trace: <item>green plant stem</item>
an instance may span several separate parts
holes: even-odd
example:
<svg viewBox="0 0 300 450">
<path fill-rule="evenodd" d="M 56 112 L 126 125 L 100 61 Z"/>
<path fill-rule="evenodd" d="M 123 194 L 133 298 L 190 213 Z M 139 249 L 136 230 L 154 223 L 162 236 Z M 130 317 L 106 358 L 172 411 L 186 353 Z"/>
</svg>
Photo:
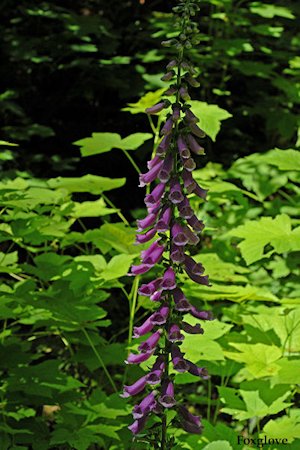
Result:
<svg viewBox="0 0 300 450">
<path fill-rule="evenodd" d="M 147 116 L 149 121 L 150 126 L 154 135 L 155 137 L 157 133 L 157 130 L 154 124 L 152 117 L 148 114 Z"/>
<path fill-rule="evenodd" d="M 128 342 L 128 346 L 130 345 L 132 341 L 132 337 L 134 322 L 136 306 L 137 302 L 138 292 L 139 280 L 140 276 L 137 276 L 134 281 L 133 285 L 132 290 L 129 297 L 130 313 L 129 321 Z"/>
<path fill-rule="evenodd" d="M 123 222 L 125 224 L 129 226 L 130 225 L 128 221 L 122 213 L 107 196 L 102 193 L 101 195 L 102 197 L 108 205 L 117 210 L 116 213 L 118 216 Z"/>
<path fill-rule="evenodd" d="M 129 316 L 128 337 L 128 348 L 131 344 L 132 340 L 133 329 L 135 316 L 137 302 L 139 281 L 140 277 L 138 275 L 134 280 L 130 294 L 126 294 L 127 297 L 129 302 Z M 128 366 L 125 367 L 123 379 L 123 384 L 125 384 L 127 376 Z M 129 354 L 129 349 L 128 352 Z"/>
<path fill-rule="evenodd" d="M 211 400 L 212 390 L 211 379 L 209 379 L 208 382 L 208 387 L 207 404 L 207 420 L 210 421 L 211 411 Z"/>
<path fill-rule="evenodd" d="M 279 188 L 278 193 L 292 204 L 292 205 L 297 206 L 299 205 L 297 203 L 289 194 L 285 193 L 281 188 L 280 190 Z"/>
<path fill-rule="evenodd" d="M 115 384 L 102 359 L 99 353 L 93 343 L 87 331 L 83 326 L 81 329 L 90 345 L 95 355 L 103 369 L 103 370 L 113 389 L 117 394 L 118 390 Z"/>
<path fill-rule="evenodd" d="M 134 168 L 137 172 L 139 175 L 141 172 L 141 171 L 133 159 L 130 155 L 127 150 L 122 149 L 123 152 L 128 159 L 131 163 Z"/>
<path fill-rule="evenodd" d="M 161 443 L 161 450 L 165 450 L 166 449 L 167 439 L 167 416 L 165 411 L 164 410 L 162 417 L 162 422 Z M 166 333 L 165 336 L 165 344 L 164 348 L 165 360 L 165 367 L 164 378 L 167 379 L 169 374 L 169 344 Z M 170 297 L 169 299 L 169 303 L 171 301 Z"/>
</svg>

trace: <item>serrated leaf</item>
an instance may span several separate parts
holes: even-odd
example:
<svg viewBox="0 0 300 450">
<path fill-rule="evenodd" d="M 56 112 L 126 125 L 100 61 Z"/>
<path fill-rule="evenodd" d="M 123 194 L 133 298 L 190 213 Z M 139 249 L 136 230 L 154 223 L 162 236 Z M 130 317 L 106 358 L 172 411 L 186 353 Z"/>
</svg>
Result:
<svg viewBox="0 0 300 450">
<path fill-rule="evenodd" d="M 102 192 L 118 188 L 124 185 L 127 179 L 121 178 L 114 179 L 88 174 L 81 177 L 76 178 L 70 177 L 61 177 L 50 179 L 48 180 L 48 184 L 51 188 L 56 189 L 66 189 L 69 193 L 78 192 L 86 192 L 97 195 L 101 194 Z"/>
<path fill-rule="evenodd" d="M 282 308 L 272 308 L 271 311 L 261 312 L 259 314 L 243 315 L 243 322 L 261 330 L 265 332 L 269 330 L 274 330 L 274 331 L 280 339 L 283 350 L 288 352 L 289 354 L 300 352 L 300 308 L 296 308 L 288 312 L 287 312 Z"/>
<path fill-rule="evenodd" d="M 90 240 L 104 253 L 105 253 L 112 248 L 116 249 L 120 253 L 136 255 L 140 252 L 142 247 L 134 245 L 135 241 L 135 235 L 136 233 L 134 229 L 124 225 L 123 223 L 119 223 L 109 224 L 108 223 L 101 226 L 100 230 L 90 230 L 85 233 L 86 238 Z"/>
<path fill-rule="evenodd" d="M 120 149 L 123 149 L 128 151 L 132 150 L 136 150 L 138 148 L 146 141 L 154 137 L 153 136 L 153 135 L 149 133 L 135 133 L 130 135 L 123 139 L 121 145 Z"/>
<path fill-rule="evenodd" d="M 74 144 L 80 146 L 80 152 L 83 157 L 88 156 L 104 153 L 109 151 L 113 149 L 130 150 L 134 150 L 138 148 L 147 140 L 153 137 L 152 134 L 146 133 L 135 133 L 128 136 L 122 139 L 120 135 L 116 133 L 110 133 L 104 132 L 102 133 L 93 133 L 91 137 L 85 138 L 81 140 L 74 142 Z"/>
<path fill-rule="evenodd" d="M 219 441 L 214 441 L 208 444 L 204 447 L 203 446 L 203 450 L 233 450 L 232 446 L 231 445 L 228 441 L 222 440 L 217 440 Z"/>
<path fill-rule="evenodd" d="M 222 408 L 222 412 L 232 415 L 236 419 L 241 421 L 257 417 L 261 418 L 269 415 L 276 414 L 286 408 L 292 405 L 292 403 L 285 403 L 284 401 L 290 394 L 290 392 L 285 393 L 285 394 L 278 398 L 269 406 L 260 398 L 258 391 L 245 391 L 240 389 L 239 392 L 243 400 L 244 404 L 243 410 L 238 409 L 230 407 Z"/>
<path fill-rule="evenodd" d="M 214 141 L 216 140 L 216 137 L 221 128 L 221 122 L 233 116 L 227 111 L 214 104 L 207 104 L 206 102 L 196 101 L 191 101 L 190 104 L 191 104 L 193 113 L 199 118 L 200 122 L 200 126 L 207 135 Z"/>
<path fill-rule="evenodd" d="M 247 264 L 251 264 L 265 257 L 269 257 L 272 253 L 276 252 L 280 254 L 289 251 L 296 251 L 300 250 L 300 227 L 291 230 L 291 218 L 285 214 L 281 214 L 274 218 L 268 217 L 262 217 L 258 220 L 249 221 L 242 225 L 232 230 L 227 234 L 230 236 L 235 236 L 244 239 L 238 246 L 240 247 L 241 253 Z M 264 253 L 264 247 L 269 244 L 275 249 L 267 253 Z"/>
<path fill-rule="evenodd" d="M 286 7 L 278 5 L 270 4 L 265 4 L 261 2 L 254 2 L 250 4 L 250 11 L 253 13 L 265 18 L 271 19 L 275 17 L 276 16 L 285 18 L 290 19 L 294 19 L 295 17 L 293 13 Z"/>
<path fill-rule="evenodd" d="M 230 330 L 232 326 L 221 322 L 214 321 L 212 322 L 204 322 L 200 325 L 204 328 L 204 334 L 202 335 L 197 334 L 193 335 L 185 333 L 184 332 L 185 338 L 181 346 L 181 350 L 185 353 L 185 357 L 189 360 L 196 361 L 205 360 L 209 361 L 214 360 L 224 360 L 223 350 L 220 344 L 215 340 L 217 339 L 225 334 Z M 186 316 L 185 321 L 193 325 L 200 322 L 199 320 L 191 316 Z"/>
<path fill-rule="evenodd" d="M 115 213 L 120 210 L 112 208 L 107 207 L 103 198 L 101 198 L 95 201 L 88 201 L 80 203 L 75 203 L 72 211 L 70 214 L 71 217 L 79 218 L 82 217 L 99 217 Z"/>
<path fill-rule="evenodd" d="M 146 109 L 152 106 L 160 101 L 166 89 L 164 87 L 153 92 L 149 92 L 142 96 L 138 102 L 134 103 L 130 103 L 126 104 L 129 105 L 121 110 L 123 111 L 127 111 L 131 113 L 132 114 L 145 113 Z"/>
<path fill-rule="evenodd" d="M 278 418 L 274 420 L 270 420 L 264 427 L 263 431 L 265 435 L 272 439 L 281 438 L 281 440 L 283 436 L 287 439 L 289 443 L 292 443 L 295 439 L 300 438 L 300 409 L 290 410 L 289 416 L 285 416 Z"/>
<path fill-rule="evenodd" d="M 287 358 L 283 358 L 276 363 L 279 369 L 277 373 L 271 378 L 271 384 L 272 386 L 280 384 L 286 384 L 290 385 L 299 383 L 300 365 L 300 360 L 288 360 Z"/>
<path fill-rule="evenodd" d="M 103 270 L 101 274 L 101 278 L 105 280 L 105 281 L 114 279 L 127 275 L 129 269 L 132 262 L 136 255 L 121 254 L 113 257 L 108 263 L 105 269 Z"/>
<path fill-rule="evenodd" d="M 264 161 L 269 163 L 270 165 L 274 165 L 278 167 L 278 169 L 286 171 L 300 171 L 300 151 L 290 149 L 282 150 L 277 148 L 270 151 L 263 155 Z"/>
<path fill-rule="evenodd" d="M 102 133 L 92 133 L 92 136 L 74 142 L 74 145 L 80 146 L 80 151 L 82 156 L 87 156 L 104 153 L 109 151 L 113 148 L 117 148 L 121 145 L 122 139 L 118 133 L 104 132 Z"/>
<path fill-rule="evenodd" d="M 238 362 L 244 362 L 247 370 L 249 374 L 247 379 L 259 378 L 267 376 L 271 376 L 277 373 L 279 368 L 276 362 L 282 357 L 282 352 L 279 347 L 272 345 L 267 345 L 259 343 L 257 344 L 249 344 L 231 342 L 229 344 L 240 352 L 234 352 L 224 351 L 224 354 L 227 358 L 232 359 Z"/>
</svg>

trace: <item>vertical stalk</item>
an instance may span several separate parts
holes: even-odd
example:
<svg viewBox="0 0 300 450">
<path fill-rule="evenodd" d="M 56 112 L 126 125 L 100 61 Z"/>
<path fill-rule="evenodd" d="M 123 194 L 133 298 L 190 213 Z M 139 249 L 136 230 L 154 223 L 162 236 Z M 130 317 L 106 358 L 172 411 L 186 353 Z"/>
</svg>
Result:
<svg viewBox="0 0 300 450">
<path fill-rule="evenodd" d="M 170 319 L 167 320 L 165 331 L 165 344 L 164 348 L 165 362 L 165 366 L 164 379 L 167 380 L 169 375 L 169 364 L 170 360 L 169 356 L 170 348 L 169 342 L 167 336 L 167 332 L 168 326 Z M 167 415 L 164 410 L 162 417 L 161 447 L 161 450 L 167 450 Z M 179 91 L 181 83 L 181 69 L 180 65 L 182 61 L 183 53 L 183 49 L 180 49 L 178 57 L 177 78 L 177 82 L 176 103 L 179 103 L 180 97 Z M 171 257 L 171 238 L 172 240 L 171 232 L 172 226 L 174 222 L 174 205 L 172 205 L 172 216 L 170 225 L 169 242 L 169 253 L 168 257 L 169 261 L 169 266 L 173 267 L 173 263 Z M 177 154 L 174 150 L 174 167 L 175 175 L 177 175 Z M 169 318 L 173 317 L 172 316 L 172 298 L 169 294 L 169 301 L 170 313 Z M 177 137 L 178 127 L 178 121 L 175 127 L 175 137 Z"/>
</svg>

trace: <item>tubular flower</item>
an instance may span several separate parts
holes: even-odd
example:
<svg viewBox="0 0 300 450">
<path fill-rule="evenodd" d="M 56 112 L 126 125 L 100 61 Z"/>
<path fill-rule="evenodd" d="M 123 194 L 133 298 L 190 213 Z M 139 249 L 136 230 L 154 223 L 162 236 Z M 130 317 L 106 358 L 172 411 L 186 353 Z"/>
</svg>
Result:
<svg viewBox="0 0 300 450">
<path fill-rule="evenodd" d="M 210 286 L 204 267 L 190 255 L 196 254 L 190 247 L 198 245 L 204 226 L 202 220 L 196 216 L 189 199 L 191 194 L 198 196 L 203 202 L 208 192 L 198 184 L 192 173 L 197 164 L 190 155 L 204 155 L 204 149 L 197 140 L 206 135 L 197 124 L 199 120 L 185 103 L 190 99 L 187 85 L 180 82 L 181 72 L 188 72 L 181 76 L 192 85 L 193 69 L 190 63 L 181 58 L 170 62 L 167 67 L 167 74 L 161 79 L 170 80 L 175 77 L 175 68 L 178 68 L 177 78 L 164 95 L 177 95 L 174 104 L 165 99 L 145 111 L 149 114 L 156 114 L 164 109 L 167 113 L 166 121 L 162 125 L 160 133 L 161 139 L 152 158 L 147 164 L 148 172 L 140 175 L 140 188 L 157 181 L 145 198 L 145 203 L 148 213 L 144 219 L 138 220 L 138 233 L 136 237 L 136 244 L 144 244 L 150 241 L 148 248 L 142 251 L 140 263 L 131 267 L 130 275 L 142 275 L 155 267 L 158 275 L 140 285 L 138 293 L 143 296 L 149 297 L 151 301 L 158 303 L 157 309 L 141 324 L 133 328 L 133 338 L 146 337 L 138 346 L 138 354 L 130 353 L 125 363 L 134 364 L 146 363 L 151 358 L 148 373 L 130 386 L 124 386 L 123 398 L 138 395 L 145 391 L 144 395 L 134 407 L 133 412 L 134 423 L 128 427 L 135 436 L 142 431 L 150 415 L 157 414 L 165 425 L 166 409 L 174 408 L 177 412 L 179 421 L 185 432 L 200 433 L 202 429 L 200 418 L 190 413 L 187 408 L 177 402 L 175 396 L 174 376 L 170 375 L 169 364 L 178 373 L 188 372 L 195 376 L 195 380 L 209 378 L 206 368 L 201 368 L 186 359 L 180 348 L 186 334 L 200 334 L 204 332 L 201 322 L 213 319 L 210 312 L 197 309 L 188 299 L 178 283 L 184 280 L 191 280 L 201 285 Z M 188 314 L 194 316 L 200 323 L 190 324 L 188 320 L 182 318 Z"/>
</svg>

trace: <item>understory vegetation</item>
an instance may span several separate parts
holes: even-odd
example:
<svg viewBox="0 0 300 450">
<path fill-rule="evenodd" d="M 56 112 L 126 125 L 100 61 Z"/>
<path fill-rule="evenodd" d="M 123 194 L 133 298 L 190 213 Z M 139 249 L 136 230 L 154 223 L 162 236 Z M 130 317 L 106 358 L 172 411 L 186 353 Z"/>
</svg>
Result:
<svg viewBox="0 0 300 450">
<path fill-rule="evenodd" d="M 135 246 L 136 220 L 146 216 L 142 200 L 145 189 L 138 189 L 138 177 L 159 142 L 159 131 L 166 114 L 162 112 L 152 120 L 144 111 L 160 100 L 166 88 L 160 80 L 170 49 L 160 47 L 160 40 L 174 37 L 170 2 L 110 2 L 81 0 L 76 7 L 72 2 L 27 2 L 3 2 L 3 63 L 1 70 L 0 213 L 0 316 L 1 320 L 0 341 L 0 450 L 146 450 L 152 447 L 141 438 L 134 441 L 127 427 L 132 421 L 130 401 L 119 397 L 124 383 L 130 384 L 147 372 L 147 363 L 129 369 L 123 364 L 129 351 L 137 349 L 140 340 L 132 340 L 133 328 L 155 308 L 152 301 L 138 294 L 138 284 L 147 279 L 145 275 L 133 279 L 127 276 L 131 265 L 137 263 L 142 246 Z M 300 60 L 299 5 L 297 1 L 267 2 L 204 0 L 200 1 L 199 26 L 202 40 L 189 54 L 197 70 L 200 87 L 193 88 L 192 108 L 207 136 L 203 144 L 207 154 L 194 172 L 195 179 L 208 191 L 207 202 L 190 193 L 189 202 L 205 225 L 200 246 L 193 258 L 204 265 L 212 286 L 199 286 L 186 279 L 182 290 L 196 307 L 211 310 L 216 320 L 201 323 L 205 334 L 186 335 L 181 347 L 187 358 L 207 369 L 211 378 L 197 383 L 189 373 L 175 374 L 175 381 L 181 388 L 180 395 L 192 406 L 191 412 L 202 416 L 203 434 L 193 435 L 169 425 L 168 433 L 175 438 L 174 450 L 246 450 L 254 448 L 249 439 L 268 438 L 271 443 L 263 445 L 264 450 L 300 449 L 300 265 L 300 161 L 299 144 Z M 275 443 L 285 438 L 289 445 Z M 170 409 L 168 423 L 175 417 Z"/>
</svg>

